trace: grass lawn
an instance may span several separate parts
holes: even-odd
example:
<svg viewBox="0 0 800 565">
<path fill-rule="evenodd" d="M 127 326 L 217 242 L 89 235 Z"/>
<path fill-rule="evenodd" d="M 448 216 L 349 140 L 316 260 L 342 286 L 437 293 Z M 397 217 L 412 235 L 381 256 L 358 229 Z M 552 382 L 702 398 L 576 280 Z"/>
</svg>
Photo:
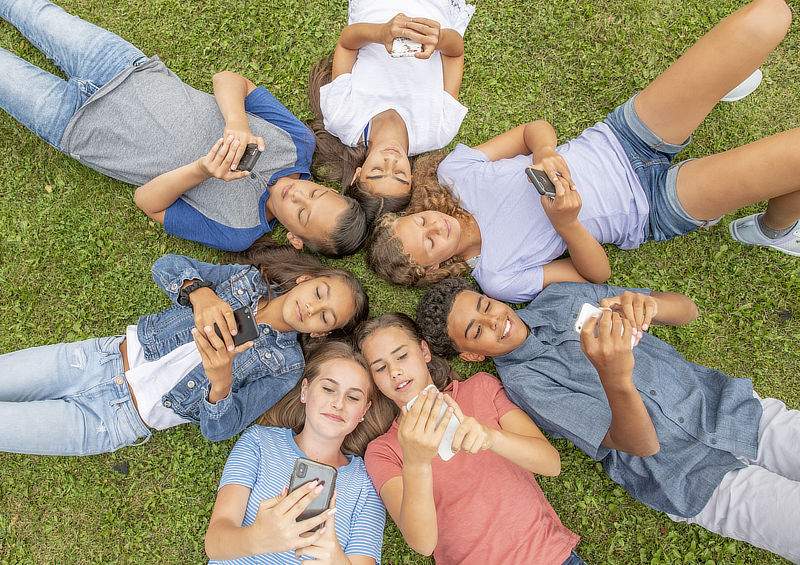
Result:
<svg viewBox="0 0 800 565">
<path fill-rule="evenodd" d="M 169 302 L 149 277 L 150 264 L 166 252 L 177 252 L 207 260 L 218 260 L 220 253 L 168 236 L 133 205 L 133 187 L 107 178 L 62 155 L 0 111 L 0 352 L 63 341 L 118 334 L 141 315 L 165 308 Z M 744 3 L 740 0 L 552 0 L 477 0 L 478 8 L 466 36 L 466 61 L 461 100 L 470 110 L 457 139 L 472 146 L 529 119 L 548 118 L 562 140 L 576 135 L 646 84 L 717 21 Z M 192 425 L 156 433 L 148 444 L 100 456 L 57 458 L 0 454 L 0 564 L 89 563 L 203 563 L 203 539 L 223 466 L 234 440 L 211 444 Z M 609 249 L 613 272 L 610 283 L 684 292 L 698 302 L 702 317 L 686 327 L 653 329 L 693 361 L 752 379 L 759 395 L 778 397 L 792 407 L 800 406 L 800 260 L 768 250 L 744 247 L 728 238 L 727 223 L 752 208 L 693 235 L 627 252 Z M 305 93 L 307 72 L 312 63 L 331 51 L 346 20 L 346 0 L 252 0 L 246 3 L 214 0 L 63 0 L 65 9 L 123 36 L 149 55 L 159 55 L 173 71 L 194 87 L 210 91 L 212 73 L 228 68 L 266 86 L 303 120 L 310 117 Z M 564 524 L 582 536 L 578 550 L 587 563 L 709 563 L 723 564 L 786 563 L 768 553 L 670 520 L 633 499 L 606 477 L 599 466 L 565 441 L 556 441 L 564 462 L 561 476 L 539 481 Z M 704 156 L 800 125 L 799 47 L 800 27 L 796 20 L 787 38 L 763 66 L 765 81 L 752 96 L 736 104 L 718 106 L 698 131 L 683 157 Z M 412 314 L 420 292 L 387 286 L 371 274 L 360 255 L 342 262 L 365 282 L 376 314 L 398 309 Z M 383 561 L 396 564 L 433 562 L 410 551 L 393 525 L 386 529 Z M 14 28 L 1 23 L 0 45 L 46 68 L 53 68 Z M 465 376 L 478 369 L 460 362 L 456 367 Z M 113 469 L 123 464 L 130 469 L 127 475 Z"/>
</svg>

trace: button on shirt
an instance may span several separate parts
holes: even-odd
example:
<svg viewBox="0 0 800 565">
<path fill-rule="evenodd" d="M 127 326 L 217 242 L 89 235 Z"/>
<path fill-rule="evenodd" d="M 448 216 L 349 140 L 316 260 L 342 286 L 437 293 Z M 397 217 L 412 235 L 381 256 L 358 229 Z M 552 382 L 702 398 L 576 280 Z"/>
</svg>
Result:
<svg viewBox="0 0 800 565">
<path fill-rule="evenodd" d="M 721 372 L 689 362 L 671 346 L 646 332 L 634 351 L 633 382 L 640 394 L 658 435 L 661 451 L 650 457 L 638 457 L 600 445 L 611 424 L 611 411 L 596 371 L 580 348 L 579 336 L 573 329 L 575 319 L 584 301 L 597 306 L 602 298 L 617 296 L 625 290 L 649 294 L 649 290 L 623 288 L 585 283 L 556 283 L 548 286 L 528 306 L 516 312 L 531 330 L 529 337 L 519 348 L 494 360 L 509 398 L 531 416 L 534 421 L 554 437 L 568 439 L 594 459 L 601 461 L 608 475 L 636 498 L 656 509 L 680 516 L 691 517 L 700 512 L 726 473 L 744 466 L 734 455 L 756 458 L 761 409 L 749 379 L 729 377 Z"/>
</svg>

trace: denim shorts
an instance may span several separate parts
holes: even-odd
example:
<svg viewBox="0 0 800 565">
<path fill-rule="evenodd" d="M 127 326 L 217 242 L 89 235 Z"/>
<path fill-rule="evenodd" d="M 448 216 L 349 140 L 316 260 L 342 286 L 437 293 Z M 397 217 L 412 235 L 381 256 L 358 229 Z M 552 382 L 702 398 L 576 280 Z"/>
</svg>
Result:
<svg viewBox="0 0 800 565">
<path fill-rule="evenodd" d="M 677 194 L 677 178 L 679 167 L 687 161 L 672 164 L 673 157 L 690 143 L 691 137 L 680 145 L 673 145 L 664 141 L 643 123 L 634 109 L 635 94 L 627 101 L 608 114 L 604 122 L 611 128 L 627 155 L 634 170 L 638 176 L 649 204 L 649 223 L 646 235 L 649 241 L 666 241 L 676 236 L 683 235 L 702 227 L 715 224 L 722 218 L 706 221 L 696 219 L 689 214 L 680 203 Z"/>
</svg>

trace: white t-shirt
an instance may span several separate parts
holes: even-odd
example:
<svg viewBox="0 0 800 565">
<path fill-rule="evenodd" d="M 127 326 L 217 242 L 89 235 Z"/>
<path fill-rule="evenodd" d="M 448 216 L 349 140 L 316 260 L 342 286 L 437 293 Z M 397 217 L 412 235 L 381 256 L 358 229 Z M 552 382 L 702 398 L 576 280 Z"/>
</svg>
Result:
<svg viewBox="0 0 800 565">
<path fill-rule="evenodd" d="M 406 124 L 409 137 L 409 154 L 413 155 L 444 147 L 455 137 L 468 110 L 443 89 L 443 72 L 440 52 L 436 52 L 428 59 L 418 59 L 414 57 L 392 58 L 382 44 L 367 44 L 359 49 L 356 61 L 351 72 L 340 76 L 320 89 L 320 102 L 326 130 L 337 137 L 347 146 L 357 146 L 367 124 L 375 115 L 390 109 L 396 110 Z M 443 29 L 454 29 L 462 36 L 476 8 L 460 0 L 405 0 L 401 3 L 378 0 L 352 0 L 349 9 L 349 23 L 385 23 L 400 12 L 410 17 L 426 17 L 438 21 Z"/>
<path fill-rule="evenodd" d="M 444 186 L 448 186 L 460 200 L 460 205 L 475 217 L 481 232 L 481 255 L 472 275 L 487 295 L 500 300 L 517 303 L 528 302 L 543 289 L 543 265 L 548 264 L 566 251 L 566 244 L 552 226 L 543 209 L 539 194 L 528 180 L 524 168 L 532 163 L 530 155 L 492 161 L 482 152 L 460 144 L 442 162 L 438 169 L 438 180 Z M 557 147 L 556 151 L 565 159 L 582 201 L 578 220 L 599 243 L 613 243 L 623 249 L 635 248 L 645 241 L 649 204 L 638 177 L 618 140 L 608 125 L 599 123 L 583 131 L 580 136 Z"/>
</svg>

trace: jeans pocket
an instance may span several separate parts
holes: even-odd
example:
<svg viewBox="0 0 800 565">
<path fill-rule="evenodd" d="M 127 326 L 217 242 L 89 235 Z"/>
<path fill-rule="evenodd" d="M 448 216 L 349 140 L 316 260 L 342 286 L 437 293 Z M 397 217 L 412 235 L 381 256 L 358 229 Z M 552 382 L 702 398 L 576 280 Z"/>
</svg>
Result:
<svg viewBox="0 0 800 565">
<path fill-rule="evenodd" d="M 86 79 L 75 79 L 78 85 L 81 92 L 87 99 L 99 90 L 100 87 L 95 84 L 91 81 Z"/>
</svg>

